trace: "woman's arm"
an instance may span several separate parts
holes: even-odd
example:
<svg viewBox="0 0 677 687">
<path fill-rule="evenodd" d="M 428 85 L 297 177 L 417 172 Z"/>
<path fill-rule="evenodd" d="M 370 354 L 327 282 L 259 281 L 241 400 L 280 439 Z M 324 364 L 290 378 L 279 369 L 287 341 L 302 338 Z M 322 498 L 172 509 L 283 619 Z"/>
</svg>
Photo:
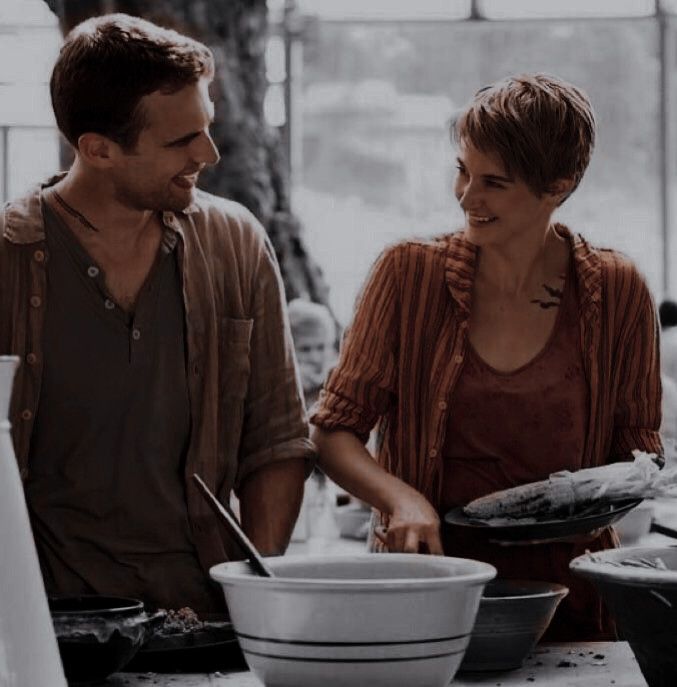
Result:
<svg viewBox="0 0 677 687">
<path fill-rule="evenodd" d="M 319 465 L 328 476 L 347 491 L 389 516 L 388 528 L 384 541 L 390 552 L 418 552 L 421 544 L 432 554 L 443 555 L 440 534 L 440 521 L 435 509 L 418 491 L 389 473 L 376 463 L 358 437 L 351 432 L 339 429 L 330 431 L 315 428 L 312 437 L 319 450 Z"/>
</svg>

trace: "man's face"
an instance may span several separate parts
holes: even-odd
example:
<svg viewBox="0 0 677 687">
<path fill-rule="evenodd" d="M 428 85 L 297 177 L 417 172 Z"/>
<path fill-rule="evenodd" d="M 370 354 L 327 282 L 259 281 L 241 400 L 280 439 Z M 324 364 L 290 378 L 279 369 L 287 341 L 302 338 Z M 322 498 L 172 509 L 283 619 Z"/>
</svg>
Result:
<svg viewBox="0 0 677 687">
<path fill-rule="evenodd" d="M 121 153 L 111 171 L 118 200 L 124 204 L 139 210 L 181 211 L 191 204 L 199 173 L 205 165 L 218 163 L 219 155 L 209 132 L 209 126 L 213 122 L 214 108 L 208 93 L 209 82 L 205 78 L 170 95 L 156 91 L 142 98 L 141 103 L 145 113 L 146 125 L 141 131 L 135 148 L 127 153 Z"/>
</svg>

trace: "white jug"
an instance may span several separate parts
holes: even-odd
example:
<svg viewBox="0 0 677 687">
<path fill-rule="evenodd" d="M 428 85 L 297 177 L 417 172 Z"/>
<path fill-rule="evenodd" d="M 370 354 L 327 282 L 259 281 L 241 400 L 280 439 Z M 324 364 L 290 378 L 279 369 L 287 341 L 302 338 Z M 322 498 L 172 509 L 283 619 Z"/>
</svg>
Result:
<svg viewBox="0 0 677 687">
<path fill-rule="evenodd" d="M 66 687 L 65 680 L 32 534 L 21 481 L 10 434 L 10 424 L 7 418 L 14 374 L 19 361 L 18 357 L 0 356 L 0 686 L 5 687 Z"/>
</svg>

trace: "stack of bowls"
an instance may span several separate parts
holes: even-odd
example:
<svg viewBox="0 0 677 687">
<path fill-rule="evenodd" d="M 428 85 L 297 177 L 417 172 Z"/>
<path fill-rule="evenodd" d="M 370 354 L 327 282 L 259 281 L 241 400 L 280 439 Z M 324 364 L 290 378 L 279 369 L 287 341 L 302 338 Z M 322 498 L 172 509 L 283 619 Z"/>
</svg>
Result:
<svg viewBox="0 0 677 687">
<path fill-rule="evenodd" d="M 556 583 L 522 580 L 501 580 L 491 581 L 485 588 L 469 646 L 459 669 L 463 671 L 501 671 L 519 668 L 538 642 L 548 627 L 560 602 L 569 591 L 566 587 Z"/>
<path fill-rule="evenodd" d="M 363 554 L 354 556 L 293 556 L 265 559 L 276 576 L 272 578 L 257 577 L 246 562 L 223 563 L 211 569 L 211 576 L 222 585 L 236 633 L 249 667 L 267 687 L 351 687 L 367 685 L 373 687 L 445 687 L 453 677 L 467 647 L 484 586 L 497 572 L 486 563 L 464 559 L 413 554 Z"/>
<path fill-rule="evenodd" d="M 573 560 L 570 566 L 572 571 L 594 582 L 615 619 L 621 638 L 629 642 L 649 687 L 675 687 L 677 683 L 677 548 L 665 547 L 636 547 L 609 550 L 581 556 Z M 667 569 L 650 567 L 658 558 Z"/>
</svg>

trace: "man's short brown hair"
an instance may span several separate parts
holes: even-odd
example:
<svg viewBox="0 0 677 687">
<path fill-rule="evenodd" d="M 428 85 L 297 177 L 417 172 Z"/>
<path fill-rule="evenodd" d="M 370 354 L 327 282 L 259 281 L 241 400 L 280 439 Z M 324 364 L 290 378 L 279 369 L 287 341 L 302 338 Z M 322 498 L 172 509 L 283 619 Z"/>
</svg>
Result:
<svg viewBox="0 0 677 687">
<path fill-rule="evenodd" d="M 588 97 L 582 90 L 556 77 L 540 73 L 511 76 L 479 90 L 473 99 L 455 119 L 452 125 L 452 136 L 456 143 L 466 142 L 485 153 L 497 154 L 509 174 L 519 177 L 539 196 L 551 190 L 553 183 L 561 179 L 571 179 L 573 183 L 572 192 L 578 185 L 589 163 L 595 140 L 595 117 Z"/>
<path fill-rule="evenodd" d="M 142 19 L 123 14 L 109 14 L 89 19 L 78 25 L 67 35 L 52 73 L 50 87 L 53 108 L 59 128 L 68 141 L 77 148 L 79 137 L 85 133 L 99 133 L 118 143 L 126 150 L 133 149 L 145 122 L 143 110 L 139 105 L 142 97 L 156 91 L 172 93 L 205 77 L 211 79 L 215 70 L 212 52 L 200 42 Z"/>
</svg>

